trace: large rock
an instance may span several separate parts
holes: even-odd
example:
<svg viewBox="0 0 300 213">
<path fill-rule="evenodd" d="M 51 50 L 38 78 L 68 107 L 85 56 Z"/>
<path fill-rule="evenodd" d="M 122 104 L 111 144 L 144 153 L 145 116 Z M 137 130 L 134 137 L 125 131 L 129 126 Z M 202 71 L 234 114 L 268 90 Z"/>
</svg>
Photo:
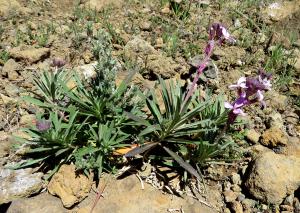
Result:
<svg viewBox="0 0 300 213">
<path fill-rule="evenodd" d="M 279 128 L 280 129 L 284 129 L 284 122 L 282 116 L 282 114 L 274 111 L 275 112 L 273 112 L 269 115 L 268 116 L 267 122 L 266 123 L 268 127 L 268 128 L 275 127 Z"/>
<path fill-rule="evenodd" d="M 258 143 L 259 140 L 261 135 L 254 129 L 251 129 L 246 132 L 246 137 L 250 142 L 255 144 Z"/>
<path fill-rule="evenodd" d="M 50 53 L 50 49 L 48 48 L 38 48 L 22 46 L 23 47 L 16 47 L 9 50 L 9 52 L 10 56 L 14 58 L 19 60 L 23 60 L 30 63 L 34 63 L 39 61 L 43 59 L 48 57 Z"/>
<path fill-rule="evenodd" d="M 0 105 L 1 103 L 6 104 L 12 103 L 16 103 L 19 101 L 17 99 L 6 96 L 0 93 Z"/>
<path fill-rule="evenodd" d="M 300 159 L 300 141 L 299 137 L 291 137 L 287 138 L 289 139 L 288 143 L 284 150 L 284 154 L 288 156 L 294 156 Z"/>
<path fill-rule="evenodd" d="M 22 69 L 21 64 L 20 66 L 17 62 L 16 63 L 14 59 L 9 59 L 4 65 L 2 70 L 2 74 L 7 75 L 8 75 L 9 80 L 17 80 L 15 79 L 19 76 L 18 75 L 17 71 L 20 71 Z"/>
<path fill-rule="evenodd" d="M 97 65 L 96 61 L 89 64 L 82 65 L 75 68 L 74 69 L 80 76 L 85 78 L 86 79 L 90 79 L 95 76 L 96 76 L 96 71 L 95 69 Z"/>
<path fill-rule="evenodd" d="M 225 48 L 217 46 L 213 54 L 213 56 L 218 58 L 218 60 L 216 63 L 219 69 L 222 69 L 227 67 L 231 65 L 238 66 L 245 62 L 246 55 L 246 51 L 243 49 L 236 46 L 229 46 Z"/>
<path fill-rule="evenodd" d="M 261 143 L 266 146 L 273 147 L 275 147 L 279 145 L 287 145 L 288 140 L 286 135 L 284 131 L 277 127 L 272 127 L 264 132 L 262 136 L 262 139 Z"/>
<path fill-rule="evenodd" d="M 25 197 L 29 197 L 30 195 L 38 193 L 42 188 L 43 184 L 41 178 L 44 175 L 41 173 L 33 173 L 32 175 L 32 170 L 33 169 L 29 168 L 27 169 L 13 170 L 5 169 L 1 169 L 0 172 L 0 204 L 7 203 L 13 201 L 13 200 Z"/>
<path fill-rule="evenodd" d="M 154 75 L 159 75 L 165 78 L 170 78 L 175 76 L 180 67 L 169 57 L 164 56 L 156 50 L 146 41 L 136 36 L 134 39 L 128 42 L 124 48 L 124 53 L 125 57 L 135 63 L 141 68 L 146 69 L 142 74 L 148 78 L 150 78 Z"/>
<path fill-rule="evenodd" d="M 85 4 L 85 6 L 91 8 L 91 9 L 95 9 L 96 11 L 100 11 L 104 9 L 105 7 L 110 6 L 116 6 L 120 7 L 122 5 L 122 1 L 120 0 L 88 0 Z"/>
<path fill-rule="evenodd" d="M 5 85 L 4 89 L 8 96 L 10 97 L 14 97 L 14 98 L 19 96 L 20 90 L 20 89 L 17 85 L 12 83 L 9 83 Z"/>
<path fill-rule="evenodd" d="M 104 177 L 102 179 L 102 183 L 100 180 L 100 188 L 107 184 L 104 190 L 103 195 L 98 202 L 93 212 L 122 212 L 139 213 L 144 212 L 153 213 L 164 212 L 168 212 L 168 209 L 177 209 L 179 212 L 181 208 L 184 212 L 197 213 L 201 212 L 210 213 L 217 212 L 213 210 L 213 209 L 203 205 L 195 199 L 188 197 L 183 198 L 164 193 L 161 191 L 156 189 L 149 184 L 144 184 L 144 191 L 141 187 L 141 184 L 137 177 L 133 175 L 120 180 L 117 180 L 110 176 Z M 92 206 L 95 200 L 95 194 L 93 197 L 91 196 L 79 204 L 82 208 L 77 212 L 90 212 Z"/>
<path fill-rule="evenodd" d="M 87 197 L 89 192 L 90 192 L 93 181 L 93 176 L 91 175 L 88 177 L 82 174 L 76 174 L 75 171 L 75 165 L 62 165 L 58 172 L 53 176 L 49 184 L 48 185 L 48 189 L 51 194 L 56 195 L 61 198 L 63 205 L 68 208 L 81 201 L 86 197 Z"/>
<path fill-rule="evenodd" d="M 291 1 L 277 1 L 270 4 L 266 9 L 262 11 L 263 16 L 267 22 L 268 21 L 270 20 L 273 21 L 279 21 L 284 19 L 296 12 L 300 9 L 300 1 L 298 0 L 295 0 Z"/>
<path fill-rule="evenodd" d="M 260 200 L 265 203 L 276 204 L 280 204 L 287 195 L 292 194 L 299 188 L 300 184 L 300 159 L 293 156 L 288 156 L 276 154 L 270 151 L 271 152 L 265 152 L 261 155 L 254 161 L 252 166 L 250 166 L 249 175 L 246 180 L 245 185 L 249 191 L 255 198 Z"/>
<path fill-rule="evenodd" d="M 53 196 L 47 193 L 42 193 L 38 195 L 33 197 L 20 199 L 13 201 L 7 211 L 7 213 L 58 213 L 62 213 L 67 212 L 65 208 L 63 206 L 59 198 Z"/>
<path fill-rule="evenodd" d="M 284 111 L 288 105 L 288 97 L 284 95 L 277 93 L 279 92 L 273 91 L 268 91 L 270 92 L 266 93 L 267 101 L 267 105 L 269 104 L 275 109 L 277 109 L 281 111 Z"/>
</svg>

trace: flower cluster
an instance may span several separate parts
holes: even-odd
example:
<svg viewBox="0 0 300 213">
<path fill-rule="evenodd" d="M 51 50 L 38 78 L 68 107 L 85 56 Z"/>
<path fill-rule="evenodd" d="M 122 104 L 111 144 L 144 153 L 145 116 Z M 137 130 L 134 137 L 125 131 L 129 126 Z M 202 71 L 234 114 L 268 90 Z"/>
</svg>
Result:
<svg viewBox="0 0 300 213">
<path fill-rule="evenodd" d="M 205 56 L 202 62 L 199 66 L 195 77 L 185 97 L 185 101 L 186 101 L 191 97 L 197 86 L 197 82 L 199 78 L 203 71 L 206 67 L 213 52 L 213 50 L 215 46 L 215 42 L 217 41 L 219 45 L 223 44 L 226 40 L 234 44 L 235 40 L 232 36 L 231 36 L 225 27 L 225 26 L 219 23 L 213 23 L 209 29 L 209 40 L 204 50 L 204 52 Z"/>
<path fill-rule="evenodd" d="M 245 106 L 259 102 L 263 109 L 266 105 L 264 99 L 263 92 L 271 89 L 271 84 L 270 80 L 271 78 L 271 74 L 267 73 L 263 70 L 259 70 L 259 76 L 251 78 L 242 77 L 238 80 L 237 84 L 231 85 L 228 87 L 231 89 L 235 89 L 237 90 L 238 98 L 231 104 L 227 102 L 225 102 L 225 108 L 230 109 L 230 111 L 228 117 L 228 124 L 233 124 L 238 115 L 245 115 L 245 114 L 242 109 Z"/>
<path fill-rule="evenodd" d="M 209 40 L 207 45 L 205 49 L 205 55 L 210 57 L 212 54 L 215 44 L 216 40 L 220 46 L 221 45 L 227 41 L 233 43 L 237 42 L 236 41 L 230 34 L 225 27 L 225 26 L 219 23 L 215 23 L 213 24 L 212 24 L 209 30 Z"/>
</svg>

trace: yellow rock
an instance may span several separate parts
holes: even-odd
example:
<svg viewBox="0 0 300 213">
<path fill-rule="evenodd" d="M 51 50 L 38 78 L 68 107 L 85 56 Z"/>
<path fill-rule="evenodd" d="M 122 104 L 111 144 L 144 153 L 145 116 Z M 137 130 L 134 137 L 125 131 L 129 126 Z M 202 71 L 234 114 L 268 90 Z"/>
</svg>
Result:
<svg viewBox="0 0 300 213">
<path fill-rule="evenodd" d="M 75 173 L 75 165 L 62 165 L 59 170 L 52 178 L 49 184 L 48 185 L 48 190 L 52 195 L 56 195 L 61 198 L 63 205 L 68 208 L 81 201 L 86 197 L 87 197 L 91 189 L 93 181 L 93 174 L 88 177 L 87 177 L 83 174 L 79 174 Z"/>
</svg>

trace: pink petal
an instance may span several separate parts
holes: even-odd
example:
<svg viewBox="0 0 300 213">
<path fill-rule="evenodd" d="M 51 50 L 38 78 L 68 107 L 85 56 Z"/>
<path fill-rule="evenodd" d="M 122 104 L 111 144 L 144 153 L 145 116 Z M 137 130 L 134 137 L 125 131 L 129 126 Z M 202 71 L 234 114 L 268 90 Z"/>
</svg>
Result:
<svg viewBox="0 0 300 213">
<path fill-rule="evenodd" d="M 233 109 L 233 105 L 232 105 L 228 102 L 224 102 L 224 107 L 228 109 Z"/>
<path fill-rule="evenodd" d="M 246 82 L 246 77 L 240 77 L 237 84 L 239 85 Z"/>
<path fill-rule="evenodd" d="M 243 109 L 234 109 L 233 112 L 234 114 L 239 115 L 245 116 L 246 114 L 241 110 Z"/>
<path fill-rule="evenodd" d="M 244 88 L 244 89 L 248 88 L 246 85 L 246 83 L 241 83 L 240 86 L 240 88 Z"/>
<path fill-rule="evenodd" d="M 230 39 L 230 35 L 228 31 L 223 27 L 221 27 L 222 31 L 222 33 L 225 39 Z"/>
<path fill-rule="evenodd" d="M 234 85 L 230 85 L 229 88 L 232 89 L 239 88 L 241 86 L 237 85 L 233 84 Z"/>
<path fill-rule="evenodd" d="M 258 98 L 259 102 L 263 101 L 264 96 L 263 95 L 261 91 L 259 90 L 257 90 L 256 97 Z"/>
<path fill-rule="evenodd" d="M 242 92 L 240 95 L 240 97 L 245 98 L 246 98 L 246 92 Z"/>
</svg>

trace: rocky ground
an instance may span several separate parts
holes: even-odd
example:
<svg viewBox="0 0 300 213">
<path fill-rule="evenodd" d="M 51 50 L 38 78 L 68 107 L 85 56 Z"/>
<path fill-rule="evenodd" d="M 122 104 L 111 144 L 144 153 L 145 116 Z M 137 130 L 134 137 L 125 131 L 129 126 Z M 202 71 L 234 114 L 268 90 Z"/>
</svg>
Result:
<svg viewBox="0 0 300 213">
<path fill-rule="evenodd" d="M 54 58 L 61 58 L 67 62 L 65 69 L 76 70 L 88 76 L 92 73 L 95 60 L 91 51 L 90 35 L 102 27 L 111 34 L 114 49 L 113 54 L 120 66 L 117 82 L 126 76 L 128 67 L 137 67 L 139 71 L 132 82 L 143 88 L 154 87 L 157 73 L 166 79 L 178 79 L 184 83 L 189 80 L 189 73 L 201 58 L 203 49 L 206 43 L 208 25 L 214 22 L 223 22 L 236 39 L 236 44 L 218 47 L 214 53 L 211 64 L 203 77 L 203 88 L 210 87 L 217 94 L 224 93 L 228 100 L 233 96 L 226 88 L 240 77 L 255 75 L 260 66 L 273 73 L 272 90 L 267 93 L 267 107 L 264 111 L 256 107 L 248 108 L 246 120 L 247 129 L 237 133 L 234 138 L 241 156 L 233 161 L 213 162 L 206 166 L 203 172 L 206 192 L 193 193 L 188 190 L 180 196 L 171 193 L 170 185 L 154 181 L 157 168 L 147 168 L 137 176 L 133 175 L 117 180 L 106 174 L 100 184 L 103 194 L 94 208 L 94 212 L 272 212 L 300 212 L 300 121 L 300 84 L 299 80 L 300 68 L 300 0 L 283 1 L 223 0 L 218 1 L 200 0 L 196 1 L 170 0 L 82 0 L 77 2 L 72 0 L 0 0 L 0 82 L 0 211 L 13 213 L 20 212 L 90 212 L 97 195 L 97 189 L 93 178 L 75 174 L 74 165 L 64 165 L 48 184 L 43 179 L 43 173 L 38 172 L 38 167 L 13 171 L 3 168 L 7 164 L 21 159 L 22 150 L 14 150 L 15 139 L 12 134 L 22 136 L 20 128 L 30 125 L 35 118 L 36 109 L 23 101 L 22 97 L 35 90 L 32 76 L 45 70 L 52 70 L 51 63 Z M 142 183 L 138 177 L 144 178 Z"/>
</svg>

